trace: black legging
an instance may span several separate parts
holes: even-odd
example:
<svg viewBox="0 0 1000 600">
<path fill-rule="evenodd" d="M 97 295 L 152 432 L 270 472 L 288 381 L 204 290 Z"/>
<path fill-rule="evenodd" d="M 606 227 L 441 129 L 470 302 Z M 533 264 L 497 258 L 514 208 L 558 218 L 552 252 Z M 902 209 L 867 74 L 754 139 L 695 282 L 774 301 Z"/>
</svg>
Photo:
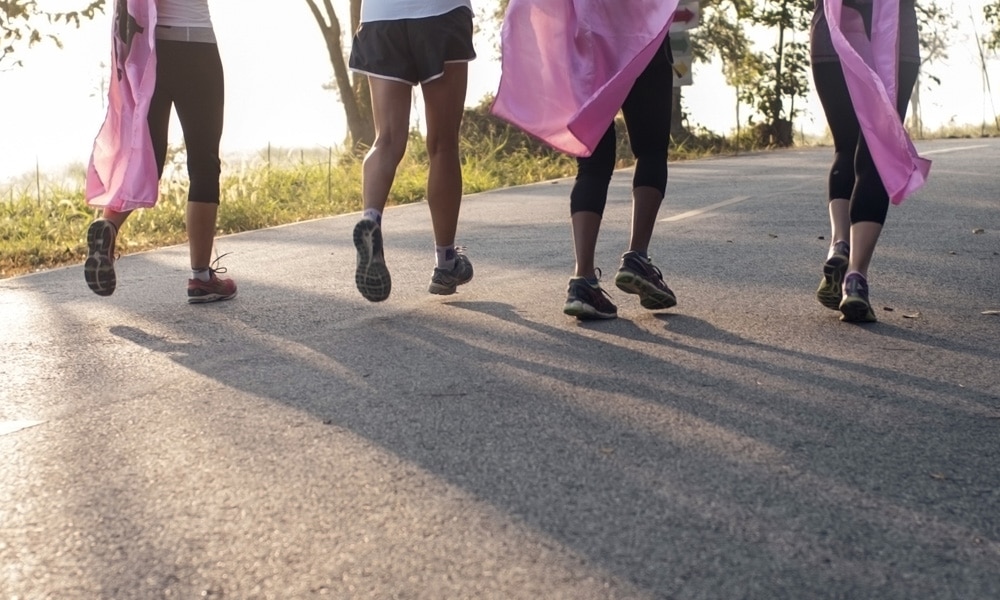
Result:
<svg viewBox="0 0 1000 600">
<path fill-rule="evenodd" d="M 889 197 L 861 131 L 840 63 L 836 62 L 820 62 L 812 66 L 815 87 L 824 110 L 834 143 L 835 153 L 828 181 L 828 199 L 850 199 L 850 223 L 869 222 L 884 224 L 889 207 Z M 904 117 L 919 70 L 919 64 L 910 62 L 900 62 L 899 67 L 897 109 L 900 119 Z"/>
<path fill-rule="evenodd" d="M 157 40 L 156 45 L 157 68 L 155 89 L 147 118 L 159 174 L 162 175 L 166 157 L 171 106 L 175 107 L 183 132 L 187 157 L 187 166 L 190 183 L 188 198 L 191 202 L 219 203 L 221 163 L 220 158 L 220 141 L 223 127 L 224 81 L 222 65 L 217 45 L 212 43 Z"/>
<path fill-rule="evenodd" d="M 646 186 L 658 189 L 662 196 L 665 192 L 667 180 L 667 155 L 669 143 L 673 88 L 673 74 L 667 41 L 636 81 L 623 104 L 622 111 L 629 137 L 631 149 L 636 159 L 632 188 Z M 571 193 L 571 214 L 582 211 L 596 212 L 602 216 L 607 200 L 607 193 L 616 162 L 616 129 L 613 121 L 592 154 L 577 159 L 578 168 L 575 183 Z"/>
</svg>

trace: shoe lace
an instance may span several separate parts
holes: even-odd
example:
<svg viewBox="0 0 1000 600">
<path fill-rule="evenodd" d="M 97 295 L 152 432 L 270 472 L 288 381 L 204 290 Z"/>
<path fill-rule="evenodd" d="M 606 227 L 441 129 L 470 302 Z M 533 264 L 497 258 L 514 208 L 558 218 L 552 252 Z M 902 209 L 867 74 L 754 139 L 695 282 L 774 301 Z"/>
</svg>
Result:
<svg viewBox="0 0 1000 600">
<path fill-rule="evenodd" d="M 867 280 L 861 275 L 853 275 L 846 278 L 844 284 L 844 291 L 845 295 L 866 297 L 868 294 L 868 287 Z"/>
<path fill-rule="evenodd" d="M 599 291 L 609 302 L 612 300 L 610 294 L 601 286 L 599 284 L 595 291 Z M 599 283 L 603 274 L 600 268 L 595 267 L 594 272 Z"/>
<path fill-rule="evenodd" d="M 227 272 L 227 267 L 219 265 L 219 261 L 230 253 L 228 252 L 218 255 L 217 255 L 215 259 L 210 263 L 209 268 L 210 274 L 215 274 L 217 273 L 222 274 Z"/>
<path fill-rule="evenodd" d="M 659 268 L 652 263 L 652 259 L 648 257 L 646 265 L 662 282 L 663 277 L 662 273 Z"/>
</svg>

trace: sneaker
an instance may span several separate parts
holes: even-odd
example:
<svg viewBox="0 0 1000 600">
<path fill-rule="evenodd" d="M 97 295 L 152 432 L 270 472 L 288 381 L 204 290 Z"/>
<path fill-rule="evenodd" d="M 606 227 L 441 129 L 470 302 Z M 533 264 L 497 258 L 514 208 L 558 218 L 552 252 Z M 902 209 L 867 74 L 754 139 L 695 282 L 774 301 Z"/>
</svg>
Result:
<svg viewBox="0 0 1000 600">
<path fill-rule="evenodd" d="M 842 313 L 840 320 L 847 322 L 876 322 L 877 319 L 871 307 L 869 299 L 869 289 L 867 280 L 861 273 L 852 272 L 845 277 L 843 288 L 843 298 L 839 305 L 839 309 Z"/>
<path fill-rule="evenodd" d="M 618 288 L 627 293 L 639 295 L 641 305 L 645 308 L 652 310 L 666 309 L 675 306 L 677 302 L 676 297 L 672 291 L 663 281 L 661 271 L 651 263 L 651 259 L 642 257 L 634 251 L 629 251 L 622 255 L 622 262 L 615 278 L 615 283 Z"/>
<path fill-rule="evenodd" d="M 428 291 L 432 294 L 445 295 L 449 295 L 455 293 L 457 286 L 466 283 L 472 279 L 473 275 L 473 267 L 467 256 L 463 254 L 461 248 L 456 248 L 456 254 L 454 266 L 450 269 L 435 268 L 433 272 Z"/>
<path fill-rule="evenodd" d="M 87 233 L 88 257 L 85 262 L 84 271 L 86 283 L 93 292 L 101 296 L 110 296 L 116 290 L 116 276 L 114 268 L 114 254 L 117 230 L 116 226 L 110 221 L 106 219 L 97 219 L 90 226 Z"/>
<path fill-rule="evenodd" d="M 237 295 L 237 288 L 235 282 L 231 279 L 218 278 L 217 274 L 226 272 L 224 267 L 218 270 L 209 268 L 210 276 L 209 281 L 202 281 L 196 278 L 188 280 L 188 303 L 206 303 L 231 299 Z"/>
<path fill-rule="evenodd" d="M 845 241 L 839 241 L 834 244 L 830 256 L 823 265 L 823 277 L 816 292 L 817 299 L 824 306 L 833 310 L 838 310 L 843 297 L 842 290 L 843 281 L 848 267 L 849 255 L 849 244 Z"/>
<path fill-rule="evenodd" d="M 357 250 L 357 264 L 355 278 L 357 288 L 364 298 L 372 302 L 379 302 L 387 299 L 391 290 L 391 277 L 384 261 L 383 242 L 380 226 L 374 221 L 369 219 L 362 219 L 356 224 L 353 234 L 354 243 Z"/>
<path fill-rule="evenodd" d="M 617 317 L 617 308 L 611 301 L 610 295 L 599 285 L 592 285 L 583 277 L 574 277 L 569 280 L 567 298 L 563 312 L 580 320 L 612 319 Z"/>
</svg>

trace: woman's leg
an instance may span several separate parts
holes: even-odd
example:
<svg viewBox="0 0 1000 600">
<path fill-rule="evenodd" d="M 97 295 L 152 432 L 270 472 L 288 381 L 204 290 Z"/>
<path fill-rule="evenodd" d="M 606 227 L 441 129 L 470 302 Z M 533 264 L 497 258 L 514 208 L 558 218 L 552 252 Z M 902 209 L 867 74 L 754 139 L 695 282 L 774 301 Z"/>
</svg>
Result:
<svg viewBox="0 0 1000 600">
<path fill-rule="evenodd" d="M 888 194 L 875 165 L 869 148 L 862 136 L 858 143 L 855 165 L 857 176 L 850 212 L 850 224 L 851 253 L 848 268 L 850 272 L 858 272 L 867 277 L 873 255 L 888 212 L 889 200 Z M 897 111 L 901 120 L 905 117 L 910 97 L 920 69 L 916 63 L 899 63 L 899 81 L 897 103 Z"/>
<path fill-rule="evenodd" d="M 673 93 L 673 74 L 669 58 L 665 51 L 656 55 L 636 81 L 622 106 L 622 112 L 628 131 L 631 149 L 636 159 L 633 181 L 631 230 L 628 250 L 647 254 L 659 209 L 663 200 L 667 183 L 667 159 L 670 137 L 671 110 Z"/>
<path fill-rule="evenodd" d="M 187 42 L 175 42 L 170 46 L 177 51 L 176 70 L 173 74 L 174 104 L 184 135 L 190 184 L 187 209 L 187 229 L 191 267 L 193 271 L 204 271 L 210 268 L 215 239 L 220 190 L 221 163 L 220 148 L 224 117 L 224 74 L 217 46 L 209 43 Z"/>
<path fill-rule="evenodd" d="M 834 158 L 827 177 L 828 216 L 831 232 L 827 254 L 822 268 L 823 274 L 816 292 L 817 300 L 827 308 L 837 311 L 842 299 L 842 284 L 847 271 L 850 252 L 850 209 L 856 177 L 855 172 L 855 156 L 860 137 L 860 129 L 840 63 L 836 62 L 819 62 L 813 64 L 813 78 L 834 142 Z"/>
<path fill-rule="evenodd" d="M 814 63 L 812 68 L 815 87 L 823 108 L 834 143 L 834 158 L 828 176 L 828 210 L 831 229 L 830 243 L 831 249 L 838 242 L 845 242 L 849 239 L 850 229 L 850 202 L 855 184 L 855 157 L 860 137 L 860 128 L 843 74 L 841 65 L 836 62 Z"/>
<path fill-rule="evenodd" d="M 353 239 L 357 252 L 355 279 L 357 289 L 368 301 L 377 302 L 386 300 L 391 292 L 391 276 L 385 263 L 381 225 L 381 216 L 387 202 L 397 169 L 405 151 L 408 136 L 412 86 L 401 82 L 370 76 L 369 81 L 375 131 L 375 139 L 363 162 L 362 176 L 363 216 L 354 227 Z"/>
<path fill-rule="evenodd" d="M 435 242 L 436 246 L 452 246 L 455 240 L 463 188 L 462 172 L 459 151 L 459 132 L 464 110 L 468 73 L 468 63 L 464 62 L 446 63 L 442 76 L 422 84 L 427 130 L 426 142 L 429 160 L 429 169 L 427 187 L 427 197 L 430 210 Z"/>
<path fill-rule="evenodd" d="M 374 209 L 380 213 L 384 210 L 395 176 L 397 168 L 405 152 L 409 133 L 409 122 L 412 86 L 406 83 L 375 77 L 369 77 L 375 134 L 375 139 L 363 162 L 362 189 L 364 209 Z"/>
<path fill-rule="evenodd" d="M 570 197 L 571 226 L 575 260 L 574 277 L 596 278 L 595 254 L 597 241 L 607 199 L 607 195 L 616 159 L 616 129 L 612 122 L 590 156 L 577 158 L 577 175 Z"/>
</svg>

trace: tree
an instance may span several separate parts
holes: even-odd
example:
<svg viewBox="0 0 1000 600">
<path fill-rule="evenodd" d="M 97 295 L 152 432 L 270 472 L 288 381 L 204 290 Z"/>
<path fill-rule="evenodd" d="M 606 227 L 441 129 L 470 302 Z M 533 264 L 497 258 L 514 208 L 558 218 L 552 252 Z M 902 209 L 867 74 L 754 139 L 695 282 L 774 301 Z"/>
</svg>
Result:
<svg viewBox="0 0 1000 600">
<path fill-rule="evenodd" d="M 356 149 L 360 150 L 368 148 L 373 144 L 375 135 L 367 77 L 350 73 L 347 65 L 343 32 L 340 21 L 333 6 L 332 0 L 322 0 L 321 6 L 316 0 L 305 0 L 313 16 L 323 35 L 334 72 L 334 84 L 344 109 L 352 145 Z M 351 32 L 356 31 L 360 22 L 360 14 L 361 0 L 350 0 L 349 13 Z"/>
<path fill-rule="evenodd" d="M 60 38 L 49 30 L 50 26 L 71 25 L 79 28 L 82 21 L 92 19 L 98 11 L 102 12 L 106 0 L 79 0 L 76 9 L 62 12 L 40 9 L 35 0 L 0 0 L 0 65 L 11 60 L 10 66 L 14 67 L 22 65 L 21 59 L 15 58 L 18 54 L 46 39 L 61 48 Z"/>
<path fill-rule="evenodd" d="M 765 68 L 762 55 L 752 51 L 752 41 L 746 33 L 745 23 L 751 17 L 754 6 L 752 0 L 703 0 L 701 4 L 702 24 L 691 32 L 692 54 L 693 60 L 710 63 L 716 58 L 721 59 L 723 74 L 727 83 L 736 89 L 738 99 L 742 90 L 761 78 Z M 683 131 L 678 121 L 683 118 L 681 103 L 681 88 L 675 88 L 673 112 L 674 122 L 672 133 L 675 137 Z"/>
<path fill-rule="evenodd" d="M 942 79 L 927 71 L 927 66 L 937 60 L 946 59 L 948 55 L 947 50 L 951 43 L 951 33 L 958 28 L 958 24 L 951 11 L 945 11 L 934 2 L 923 2 L 916 5 L 916 11 L 920 35 L 919 39 L 921 58 L 921 66 L 918 76 L 910 101 L 911 128 L 916 132 L 917 136 L 923 136 L 923 127 L 920 103 L 920 90 L 923 85 L 922 81 L 926 78 L 935 85 L 940 85 Z"/>
<path fill-rule="evenodd" d="M 983 7 L 983 12 L 986 22 L 992 27 L 991 31 L 984 36 L 983 41 L 989 50 L 996 50 L 1000 49 L 1000 0 L 995 0 Z"/>
<path fill-rule="evenodd" d="M 741 92 L 741 100 L 755 107 L 766 121 L 758 125 L 759 143 L 784 147 L 792 145 L 793 118 L 800 112 L 795 108 L 795 98 L 804 98 L 809 91 L 809 42 L 793 39 L 794 32 L 807 33 L 809 29 L 814 4 L 813 0 L 769 0 L 756 8 L 751 14 L 751 24 L 777 31 L 777 41 L 770 51 L 760 56 L 764 67 L 760 78 Z"/>
</svg>

